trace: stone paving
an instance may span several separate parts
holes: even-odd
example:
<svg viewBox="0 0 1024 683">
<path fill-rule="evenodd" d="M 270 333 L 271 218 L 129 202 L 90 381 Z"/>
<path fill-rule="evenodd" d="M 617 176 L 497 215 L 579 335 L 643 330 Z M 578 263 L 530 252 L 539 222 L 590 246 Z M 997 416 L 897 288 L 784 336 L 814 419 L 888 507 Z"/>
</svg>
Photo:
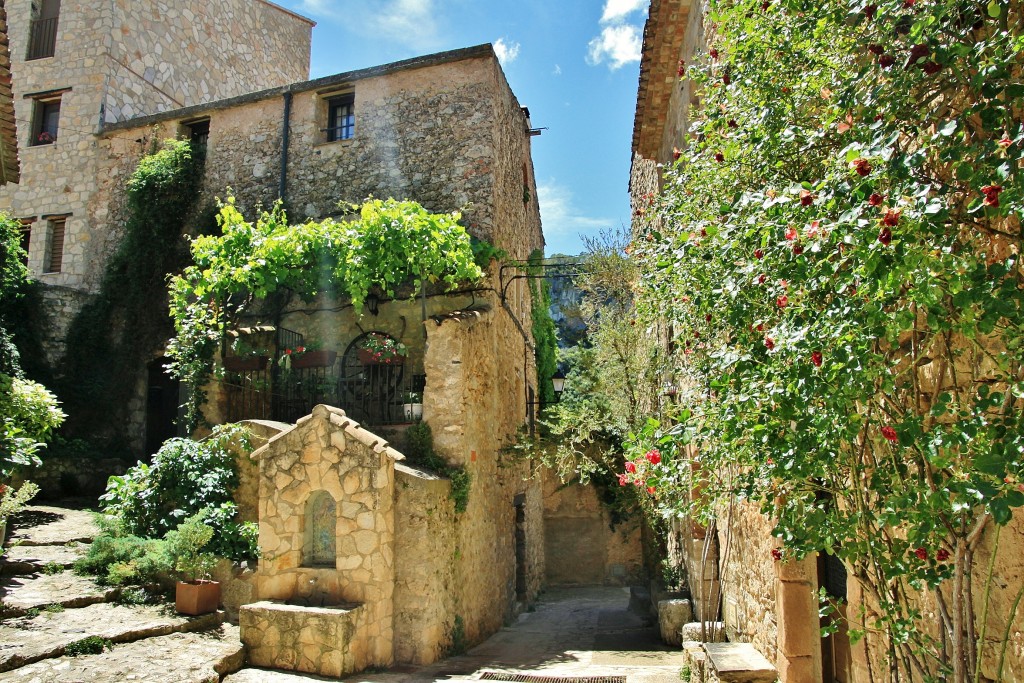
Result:
<svg viewBox="0 0 1024 683">
<path fill-rule="evenodd" d="M 245 655 L 236 626 L 220 624 L 221 614 L 191 619 L 174 614 L 170 606 L 132 606 L 111 604 L 115 592 L 66 571 L 47 575 L 43 570 L 50 561 L 67 567 L 97 532 L 91 513 L 54 507 L 35 506 L 14 521 L 12 536 L 22 544 L 9 550 L 11 562 L 1 569 L 0 599 L 19 614 L 31 608 L 64 603 L 66 609 L 7 619 L 0 626 L 0 683 L 118 683 L 126 680 L 141 683 L 292 683 L 333 680 L 315 676 L 243 667 Z M 396 667 L 384 672 L 368 672 L 346 678 L 351 683 L 423 683 L 429 681 L 478 680 L 488 671 L 563 678 L 624 676 L 628 683 L 678 683 L 684 655 L 681 650 L 661 645 L 658 628 L 648 615 L 629 610 L 629 589 L 602 587 L 548 589 L 533 611 L 522 613 L 516 621 L 467 653 L 424 667 Z M 93 635 L 115 642 L 111 648 L 100 654 L 74 657 L 62 656 L 68 643 Z M 92 601 L 76 608 L 77 600 Z"/>
<path fill-rule="evenodd" d="M 588 677 L 625 676 L 628 683 L 678 683 L 680 670 L 684 663 L 682 651 L 661 645 L 657 628 L 646 615 L 638 615 L 628 609 L 629 591 L 622 587 L 551 588 L 543 595 L 535 611 L 523 613 L 516 621 L 464 655 L 453 657 L 423 668 L 397 668 L 386 672 L 355 675 L 344 679 L 350 683 L 420 683 L 431 681 L 476 680 L 486 671 L 519 673 L 545 677 Z M 225 683 L 293 683 L 330 679 L 258 669 L 244 669 L 225 678 Z"/>
</svg>

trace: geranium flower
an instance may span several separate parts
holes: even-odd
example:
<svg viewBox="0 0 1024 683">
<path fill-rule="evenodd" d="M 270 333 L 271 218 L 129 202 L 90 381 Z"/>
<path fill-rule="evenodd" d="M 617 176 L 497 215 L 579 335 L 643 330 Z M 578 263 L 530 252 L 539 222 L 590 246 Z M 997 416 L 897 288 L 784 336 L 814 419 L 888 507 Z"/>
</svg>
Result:
<svg viewBox="0 0 1024 683">
<path fill-rule="evenodd" d="M 891 243 L 892 237 L 892 233 L 889 227 L 883 227 L 878 234 L 878 241 L 887 246 Z"/>
<path fill-rule="evenodd" d="M 661 461 L 661 456 L 659 450 L 655 449 L 650 449 L 645 455 L 646 459 L 652 464 L 659 464 Z"/>
<path fill-rule="evenodd" d="M 868 199 L 868 204 L 873 207 L 879 206 L 884 202 L 884 198 L 881 194 L 877 193 L 872 193 Z"/>
<path fill-rule="evenodd" d="M 872 170 L 870 162 L 864 158 L 859 158 L 851 162 L 851 166 L 859 176 L 866 176 L 870 174 Z"/>
<path fill-rule="evenodd" d="M 785 232 L 785 238 L 791 241 L 796 240 L 798 236 L 798 232 L 795 227 L 789 227 Z"/>
<path fill-rule="evenodd" d="M 819 351 L 812 351 L 811 358 L 812 362 L 816 367 L 820 367 L 822 365 L 823 359 L 822 353 Z"/>
<path fill-rule="evenodd" d="M 898 441 L 898 437 L 897 433 L 893 427 L 888 425 L 881 428 L 881 433 L 883 437 L 891 442 L 895 442 Z"/>
<path fill-rule="evenodd" d="M 987 185 L 981 188 L 981 192 L 985 195 L 984 204 L 993 207 L 999 207 L 999 194 L 1003 191 L 1003 187 L 999 185 Z"/>
</svg>

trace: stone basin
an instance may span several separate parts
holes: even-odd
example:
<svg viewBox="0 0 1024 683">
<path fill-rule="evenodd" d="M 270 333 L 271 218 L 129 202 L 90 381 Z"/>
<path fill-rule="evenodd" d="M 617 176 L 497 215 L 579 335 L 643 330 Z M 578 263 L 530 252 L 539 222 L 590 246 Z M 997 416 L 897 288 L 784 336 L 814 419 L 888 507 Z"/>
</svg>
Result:
<svg viewBox="0 0 1024 683">
<path fill-rule="evenodd" d="M 319 602 L 320 597 L 298 598 L 286 601 L 264 601 L 242 606 L 239 613 L 240 638 L 246 649 L 249 663 L 254 666 L 309 673 L 335 678 L 355 673 L 366 667 L 366 646 L 360 637 L 364 609 L 362 604 L 311 605 L 294 603 Z"/>
</svg>

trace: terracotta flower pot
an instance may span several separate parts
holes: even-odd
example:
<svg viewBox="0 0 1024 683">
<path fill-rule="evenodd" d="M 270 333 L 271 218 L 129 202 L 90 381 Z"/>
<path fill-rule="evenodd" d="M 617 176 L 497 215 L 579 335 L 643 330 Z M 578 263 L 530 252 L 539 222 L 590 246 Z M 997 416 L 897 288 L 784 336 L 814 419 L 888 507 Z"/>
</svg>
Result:
<svg viewBox="0 0 1024 683">
<path fill-rule="evenodd" d="M 220 600 L 221 591 L 219 582 L 213 581 L 200 580 L 187 582 L 181 581 L 176 584 L 176 611 L 183 614 L 196 615 L 210 613 L 217 610 Z"/>
<path fill-rule="evenodd" d="M 329 367 L 333 365 L 337 357 L 337 352 L 332 350 L 312 350 L 298 356 L 294 356 L 291 361 L 291 368 L 296 369 Z"/>
<path fill-rule="evenodd" d="M 228 356 L 223 359 L 223 365 L 226 370 L 234 372 L 255 371 L 260 371 L 265 370 L 270 359 L 266 356 Z"/>
</svg>

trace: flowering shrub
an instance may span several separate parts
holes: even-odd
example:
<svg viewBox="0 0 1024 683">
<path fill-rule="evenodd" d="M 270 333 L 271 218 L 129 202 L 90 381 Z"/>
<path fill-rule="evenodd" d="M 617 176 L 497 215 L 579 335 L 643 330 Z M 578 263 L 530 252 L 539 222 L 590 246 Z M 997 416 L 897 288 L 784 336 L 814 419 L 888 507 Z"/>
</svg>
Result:
<svg viewBox="0 0 1024 683">
<path fill-rule="evenodd" d="M 359 349 L 366 351 L 375 363 L 388 364 L 393 363 L 398 359 L 407 356 L 407 348 L 405 344 L 383 333 L 370 332 L 359 342 Z"/>
<path fill-rule="evenodd" d="M 1020 265 L 1024 84 L 1020 2 L 916 2 L 905 0 L 829 2 L 719 2 L 710 17 L 718 35 L 702 66 L 689 71 L 705 94 L 689 147 L 679 153 L 655 210 L 635 222 L 633 253 L 643 271 L 641 304 L 650 318 L 669 322 L 685 352 L 678 361 L 685 380 L 679 397 L 691 412 L 681 424 L 644 431 L 632 443 L 631 459 L 663 505 L 683 507 L 706 522 L 720 503 L 737 495 L 756 502 L 776 523 L 780 557 L 831 550 L 841 557 L 881 614 L 864 625 L 884 633 L 895 675 L 966 681 L 973 677 L 982 656 L 1002 662 L 1010 634 L 985 631 L 991 567 L 975 568 L 975 553 L 985 531 L 1005 524 L 1024 501 L 1023 365 L 1024 273 Z M 913 594 L 942 586 L 931 592 L 944 638 L 929 627 Z M 656 444 L 662 462 L 646 465 L 642 455 Z M 683 446 L 691 440 L 700 454 L 697 468 Z M 987 580 L 973 585 L 966 577 L 988 569 Z"/>
</svg>

